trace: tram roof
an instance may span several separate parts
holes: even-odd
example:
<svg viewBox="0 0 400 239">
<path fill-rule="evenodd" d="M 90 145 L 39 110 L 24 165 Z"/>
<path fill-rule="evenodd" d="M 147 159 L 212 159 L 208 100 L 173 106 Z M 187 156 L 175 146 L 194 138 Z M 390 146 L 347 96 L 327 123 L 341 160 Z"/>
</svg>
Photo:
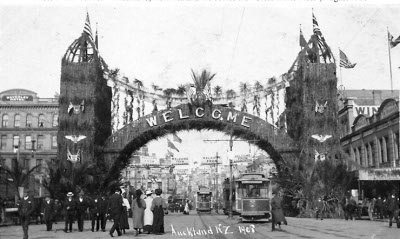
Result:
<svg viewBox="0 0 400 239">
<path fill-rule="evenodd" d="M 261 173 L 245 173 L 240 175 L 240 178 L 236 179 L 235 181 L 239 182 L 246 181 L 253 181 L 251 180 L 260 181 L 270 181 L 269 179 L 265 178 L 265 175 Z"/>
</svg>

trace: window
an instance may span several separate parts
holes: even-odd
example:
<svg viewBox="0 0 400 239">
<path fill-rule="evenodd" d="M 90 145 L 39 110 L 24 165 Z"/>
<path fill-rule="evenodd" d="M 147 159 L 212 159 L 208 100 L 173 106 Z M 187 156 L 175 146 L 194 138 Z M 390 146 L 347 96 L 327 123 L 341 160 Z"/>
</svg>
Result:
<svg viewBox="0 0 400 239">
<path fill-rule="evenodd" d="M 2 127 L 5 127 L 3 128 L 8 127 L 8 115 L 4 114 L 6 115 L 3 115 L 2 120 Z"/>
<path fill-rule="evenodd" d="M 24 161 L 24 165 L 23 165 L 25 169 L 29 170 L 30 168 L 30 159 L 29 158 L 25 158 Z"/>
<path fill-rule="evenodd" d="M 13 146 L 16 148 L 18 148 L 20 144 L 20 139 L 19 135 L 14 135 L 13 138 Z"/>
<path fill-rule="evenodd" d="M 52 135 L 52 148 L 57 148 L 57 135 Z"/>
<path fill-rule="evenodd" d="M 39 116 L 38 127 L 44 127 L 45 122 L 45 118 L 43 114 L 40 114 Z"/>
<path fill-rule="evenodd" d="M 58 125 L 58 114 L 54 114 L 56 115 L 53 115 L 53 120 L 52 125 L 53 127 L 57 127 Z"/>
<path fill-rule="evenodd" d="M 26 127 L 30 128 L 31 126 L 32 128 L 32 115 L 27 115 L 26 122 Z"/>
<path fill-rule="evenodd" d="M 14 127 L 20 127 L 21 117 L 19 114 L 16 114 L 14 117 Z"/>
<path fill-rule="evenodd" d="M 1 149 L 4 150 L 7 148 L 7 135 L 2 135 L 1 138 Z"/>
<path fill-rule="evenodd" d="M 40 173 L 42 168 L 42 159 L 36 159 L 36 166 L 40 166 L 37 168 L 36 167 L 36 172 Z"/>
<path fill-rule="evenodd" d="M 25 138 L 25 149 L 27 150 L 31 150 L 32 148 L 32 137 L 30 135 L 26 135 Z"/>
<path fill-rule="evenodd" d="M 37 139 L 37 149 L 39 150 L 44 148 L 44 137 L 43 135 L 39 135 Z"/>
</svg>

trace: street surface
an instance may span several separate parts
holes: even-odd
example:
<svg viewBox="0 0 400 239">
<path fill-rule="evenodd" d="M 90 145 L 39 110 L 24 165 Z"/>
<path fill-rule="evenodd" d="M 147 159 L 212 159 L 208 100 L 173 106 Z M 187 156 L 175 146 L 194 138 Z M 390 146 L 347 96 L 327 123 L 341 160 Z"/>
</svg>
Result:
<svg viewBox="0 0 400 239">
<path fill-rule="evenodd" d="M 192 210 L 190 215 L 186 215 L 175 213 L 171 213 L 165 216 L 165 229 L 166 233 L 163 235 L 141 234 L 135 238 L 161 238 L 159 239 L 198 238 L 235 239 L 294 238 L 326 239 L 333 238 L 351 238 L 358 239 L 363 238 L 386 239 L 395 239 L 400 238 L 400 230 L 394 223 L 392 228 L 388 228 L 388 222 L 378 221 L 360 220 L 348 221 L 341 219 L 329 219 L 321 220 L 298 218 L 287 218 L 288 226 L 282 225 L 282 231 L 277 231 L 271 232 L 271 223 L 258 223 L 240 222 L 237 216 L 230 220 L 226 215 L 217 214 L 213 213 L 197 214 Z M 108 231 L 112 225 L 112 222 L 107 222 L 107 232 L 91 232 L 91 221 L 85 221 L 83 233 L 78 231 L 76 222 L 73 225 L 73 233 L 67 233 L 63 232 L 64 226 L 64 222 L 59 222 L 53 225 L 53 231 L 49 232 L 45 230 L 45 224 L 37 225 L 32 223 L 29 227 L 29 239 L 66 238 L 82 238 L 86 239 L 103 238 L 110 238 Z M 23 238 L 22 226 L 12 226 L 0 227 L 0 238 L 3 239 Z M 120 239 L 135 237 L 132 227 L 132 219 L 128 218 L 131 228 L 125 234 L 119 237 L 114 232 L 114 237 Z"/>
</svg>

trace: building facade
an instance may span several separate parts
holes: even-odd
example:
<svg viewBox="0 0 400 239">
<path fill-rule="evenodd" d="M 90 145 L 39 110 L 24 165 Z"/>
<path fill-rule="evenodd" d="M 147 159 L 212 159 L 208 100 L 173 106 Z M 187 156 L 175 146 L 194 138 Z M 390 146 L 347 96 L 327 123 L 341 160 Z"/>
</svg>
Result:
<svg viewBox="0 0 400 239">
<path fill-rule="evenodd" d="M 341 145 L 343 149 L 347 154 L 349 158 L 348 164 L 350 171 L 355 171 L 359 181 L 359 190 L 361 190 L 361 195 L 366 195 L 371 197 L 375 197 L 379 195 L 384 196 L 388 193 L 398 192 L 400 184 L 399 144 L 399 100 L 395 98 L 390 98 L 383 101 L 372 115 L 362 114 L 355 112 L 357 104 L 354 102 L 358 99 L 354 97 L 348 97 L 344 102 L 344 106 L 339 112 L 339 127 L 341 134 Z M 377 183 L 387 186 L 376 187 Z"/>
<path fill-rule="evenodd" d="M 13 170 L 15 169 L 15 164 L 18 160 L 19 165 L 28 171 L 37 165 L 41 165 L 32 174 L 24 187 L 29 187 L 35 196 L 43 196 L 45 192 L 40 183 L 43 178 L 46 174 L 46 164 L 56 160 L 57 156 L 58 108 L 58 98 L 39 98 L 35 92 L 23 89 L 11 89 L 0 93 L 0 160 L 2 168 L 8 167 Z M 17 189 L 13 185 L 13 179 L 6 176 L 5 171 L 1 169 L 1 173 L 0 195 L 4 195 L 7 198 L 14 197 Z"/>
</svg>

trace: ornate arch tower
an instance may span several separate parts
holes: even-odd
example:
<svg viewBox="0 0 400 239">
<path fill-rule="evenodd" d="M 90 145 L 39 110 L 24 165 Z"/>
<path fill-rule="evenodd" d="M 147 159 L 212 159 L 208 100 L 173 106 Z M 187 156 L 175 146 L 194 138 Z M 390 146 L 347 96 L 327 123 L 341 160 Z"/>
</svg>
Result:
<svg viewBox="0 0 400 239">
<path fill-rule="evenodd" d="M 103 75 L 105 64 L 103 60 L 99 55 L 98 48 L 97 33 L 94 41 L 91 31 L 89 15 L 87 15 L 85 26 L 81 36 L 72 43 L 68 48 L 61 62 L 61 75 L 59 105 L 58 157 L 62 164 L 68 160 L 74 163 L 79 162 L 98 162 L 101 149 L 105 141 L 111 134 L 111 101 L 112 95 L 111 88 L 107 85 L 107 81 Z"/>
</svg>

